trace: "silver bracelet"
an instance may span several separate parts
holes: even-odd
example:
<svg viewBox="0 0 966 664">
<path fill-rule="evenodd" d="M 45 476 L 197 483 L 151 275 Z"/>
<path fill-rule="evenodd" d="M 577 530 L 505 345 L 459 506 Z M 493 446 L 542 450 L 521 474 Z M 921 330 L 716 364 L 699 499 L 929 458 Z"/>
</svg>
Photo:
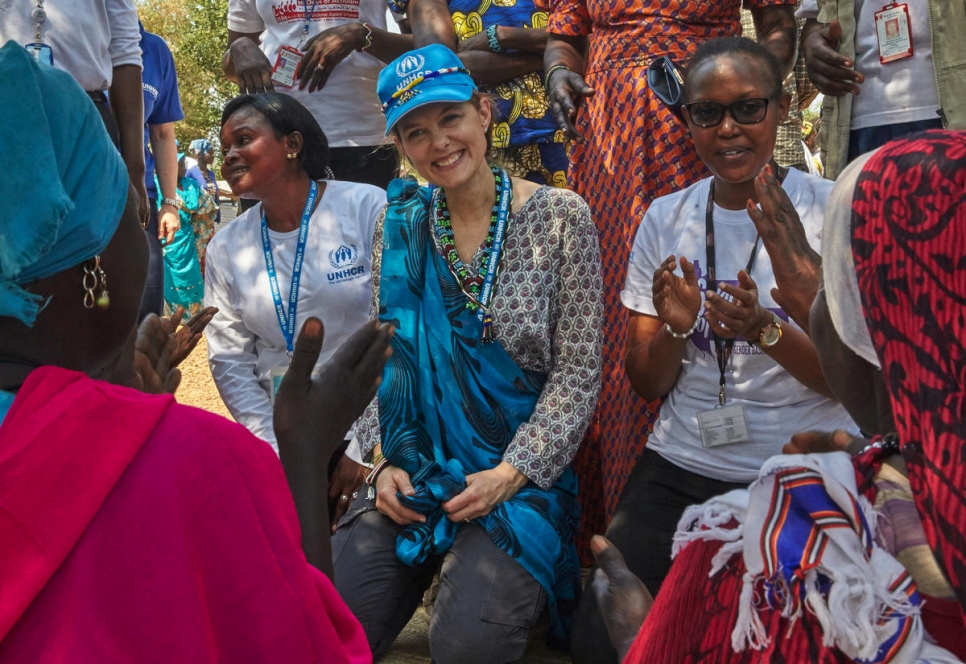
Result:
<svg viewBox="0 0 966 664">
<path fill-rule="evenodd" d="M 181 207 L 179 200 L 175 198 L 170 198 L 166 197 L 161 199 L 161 205 L 169 205 L 174 207 L 179 210 Z"/>
<path fill-rule="evenodd" d="M 697 328 L 701 319 L 701 315 L 697 315 L 693 324 L 690 329 L 686 332 L 681 334 L 674 332 L 668 323 L 665 323 L 665 329 L 673 338 L 678 339 L 687 339 Z"/>
</svg>

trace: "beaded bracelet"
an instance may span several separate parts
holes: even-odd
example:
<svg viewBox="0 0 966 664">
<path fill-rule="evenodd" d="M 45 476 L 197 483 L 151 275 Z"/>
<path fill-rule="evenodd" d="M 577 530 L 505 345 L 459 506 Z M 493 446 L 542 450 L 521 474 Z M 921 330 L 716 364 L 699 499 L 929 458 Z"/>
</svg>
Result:
<svg viewBox="0 0 966 664">
<path fill-rule="evenodd" d="M 357 50 L 360 52 L 365 52 L 372 46 L 373 42 L 372 38 L 373 34 L 371 27 L 368 23 L 361 23 L 362 27 L 367 31 L 364 38 L 364 45 Z"/>
<path fill-rule="evenodd" d="M 673 338 L 678 339 L 687 339 L 697 328 L 701 319 L 701 315 L 698 315 L 690 329 L 686 332 L 681 334 L 674 332 L 670 325 L 666 323 L 665 326 L 666 330 Z"/>
<path fill-rule="evenodd" d="M 567 65 L 563 64 L 555 64 L 550 67 L 546 72 L 544 82 L 545 80 L 545 88 L 547 93 L 548 99 L 550 96 L 550 90 L 549 86 L 552 75 L 557 71 L 562 70 L 571 71 Z"/>
<path fill-rule="evenodd" d="M 491 24 L 486 30 L 487 40 L 490 50 L 495 53 L 502 53 L 504 50 L 499 41 L 497 33 L 498 24 Z"/>
</svg>

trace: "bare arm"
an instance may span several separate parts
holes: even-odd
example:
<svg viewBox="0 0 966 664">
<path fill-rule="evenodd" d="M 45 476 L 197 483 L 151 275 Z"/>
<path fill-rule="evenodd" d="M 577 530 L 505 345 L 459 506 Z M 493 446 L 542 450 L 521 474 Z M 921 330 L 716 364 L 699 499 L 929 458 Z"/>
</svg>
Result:
<svg viewBox="0 0 966 664">
<path fill-rule="evenodd" d="M 441 44 L 456 51 L 457 40 L 448 3 L 444 0 L 410 0 L 408 12 L 415 47 L 419 48 L 436 43 Z"/>
<path fill-rule="evenodd" d="M 627 349 L 625 361 L 625 370 L 635 392 L 642 397 L 648 400 L 662 397 L 669 393 L 677 381 L 683 360 L 687 339 L 676 339 L 669 334 L 660 318 L 631 311 L 628 328 Z"/>
<path fill-rule="evenodd" d="M 143 139 L 144 113 L 141 68 L 135 65 L 121 65 L 113 69 L 113 78 L 110 90 L 110 104 L 118 125 L 121 155 L 126 165 L 131 182 L 138 194 L 141 219 L 146 223 L 148 212 L 147 194 L 145 184 L 144 144 Z"/>
<path fill-rule="evenodd" d="M 158 180 L 160 199 L 175 199 L 177 192 L 177 147 L 173 123 L 148 124 L 149 137 L 151 148 L 155 158 L 155 172 Z M 174 235 L 180 227 L 179 213 L 177 207 L 169 204 L 162 203 L 159 210 L 158 227 L 158 236 L 165 239 L 168 243 L 173 241 Z"/>
<path fill-rule="evenodd" d="M 751 10 L 759 43 L 773 53 L 778 59 L 782 67 L 783 78 L 787 76 L 793 69 L 797 55 L 797 25 L 794 14 L 795 8 L 795 3 L 791 4 L 760 8 L 755 8 Z"/>
<path fill-rule="evenodd" d="M 238 84 L 241 93 L 253 93 L 273 90 L 274 86 L 271 80 L 272 65 L 259 47 L 259 40 L 262 33 L 241 33 L 229 30 L 228 37 L 228 47 L 223 57 L 223 70 L 227 78 Z"/>
<path fill-rule="evenodd" d="M 740 336 L 748 340 L 757 340 L 762 329 L 773 322 L 773 314 L 759 304 L 757 285 L 745 271 L 738 272 L 738 286 L 719 282 L 719 288 L 733 299 L 730 303 L 716 292 L 707 291 L 705 305 L 705 318 L 713 329 L 722 337 L 729 338 Z M 793 377 L 814 392 L 830 398 L 835 398 L 823 375 L 814 344 L 804 332 L 789 325 L 782 325 L 782 338 L 772 347 L 759 346 L 762 351 L 780 365 Z"/>
<path fill-rule="evenodd" d="M 584 57 L 587 41 L 586 37 L 573 37 L 554 34 L 549 34 L 544 54 L 544 69 L 547 74 L 546 84 L 551 110 L 558 126 L 571 139 L 582 140 L 573 124 L 576 117 L 577 109 L 582 98 L 592 96 L 594 91 L 583 78 L 584 66 Z"/>
</svg>

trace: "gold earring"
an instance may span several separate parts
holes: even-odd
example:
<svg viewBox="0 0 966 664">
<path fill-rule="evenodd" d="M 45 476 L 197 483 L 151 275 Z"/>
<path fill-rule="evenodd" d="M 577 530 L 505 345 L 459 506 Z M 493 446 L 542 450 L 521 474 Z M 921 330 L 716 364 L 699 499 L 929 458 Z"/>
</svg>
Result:
<svg viewBox="0 0 966 664">
<path fill-rule="evenodd" d="M 83 303 L 86 309 L 91 309 L 95 307 L 105 311 L 110 305 L 110 299 L 106 284 L 106 274 L 100 264 L 100 256 L 96 255 L 93 259 L 84 264 L 83 268 L 84 272 L 82 283 L 85 293 Z M 94 289 L 99 289 L 100 293 L 96 294 Z"/>
<path fill-rule="evenodd" d="M 292 152 L 294 153 L 289 153 L 288 152 L 287 157 L 289 160 L 293 160 L 296 159 L 298 153 L 296 152 Z"/>
</svg>

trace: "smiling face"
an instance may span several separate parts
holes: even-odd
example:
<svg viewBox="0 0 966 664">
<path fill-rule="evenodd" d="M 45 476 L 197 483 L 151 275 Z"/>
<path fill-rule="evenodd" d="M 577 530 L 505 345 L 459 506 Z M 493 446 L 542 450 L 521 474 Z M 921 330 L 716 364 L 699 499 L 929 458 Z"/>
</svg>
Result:
<svg viewBox="0 0 966 664">
<path fill-rule="evenodd" d="M 689 72 L 687 82 L 687 97 L 689 102 L 709 101 L 728 106 L 742 99 L 770 98 L 765 115 L 760 122 L 752 124 L 738 124 L 729 111 L 725 112 L 722 121 L 714 127 L 700 127 L 693 123 L 687 112 L 685 116 L 698 154 L 720 182 L 735 185 L 752 183 L 754 178 L 772 158 L 779 123 L 788 113 L 789 98 L 775 89 L 772 78 L 765 63 L 747 55 L 725 54 L 700 62 L 696 71 Z"/>
<path fill-rule="evenodd" d="M 419 174 L 431 183 L 445 189 L 461 186 L 483 171 L 489 171 L 487 159 L 487 134 L 492 116 L 490 102 L 483 96 L 478 102 L 470 101 L 460 103 L 442 102 L 425 105 L 405 115 L 394 127 L 395 143 L 409 159 Z"/>
<path fill-rule="evenodd" d="M 277 190 L 276 185 L 280 180 L 293 176 L 299 169 L 297 160 L 287 158 L 288 154 L 299 151 L 302 146 L 301 136 L 298 132 L 285 136 L 276 136 L 274 129 L 265 117 L 251 106 L 242 106 L 224 122 L 221 133 L 223 161 L 221 169 L 222 178 L 226 180 L 236 196 L 263 201 L 266 196 Z"/>
</svg>

